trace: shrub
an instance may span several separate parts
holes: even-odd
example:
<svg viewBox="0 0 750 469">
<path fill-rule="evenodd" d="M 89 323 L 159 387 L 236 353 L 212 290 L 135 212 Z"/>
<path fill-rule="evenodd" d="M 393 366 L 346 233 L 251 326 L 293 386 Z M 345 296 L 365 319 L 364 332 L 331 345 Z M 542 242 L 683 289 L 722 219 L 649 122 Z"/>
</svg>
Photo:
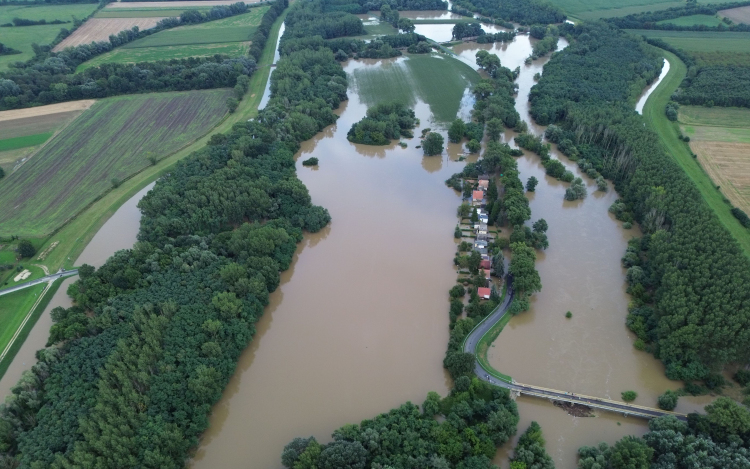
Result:
<svg viewBox="0 0 750 469">
<path fill-rule="evenodd" d="M 645 350 L 646 345 L 644 341 L 643 340 L 639 338 L 634 342 L 634 346 L 637 350 L 641 351 Z"/>
<path fill-rule="evenodd" d="M 750 228 L 750 217 L 742 210 L 734 206 L 731 210 L 732 215 L 746 228 Z"/>
<path fill-rule="evenodd" d="M 24 258 L 29 258 L 35 255 L 36 251 L 32 244 L 29 240 L 24 240 L 19 241 L 18 250 L 19 254 Z"/>
<path fill-rule="evenodd" d="M 572 318 L 572 313 L 571 311 L 567 311 L 565 315 L 565 317 L 569 319 Z"/>
<path fill-rule="evenodd" d="M 565 200 L 572 201 L 585 198 L 587 194 L 586 188 L 581 178 L 577 178 L 572 182 L 571 186 L 566 189 L 565 196 Z"/>
<path fill-rule="evenodd" d="M 750 384 L 750 371 L 743 369 L 741 369 L 734 374 L 733 379 L 741 385 L 744 386 Z"/>
<path fill-rule="evenodd" d="M 658 397 L 657 402 L 659 408 L 663 410 L 672 411 L 676 407 L 679 397 L 677 393 L 671 390 L 667 390 L 667 391 Z"/>
<path fill-rule="evenodd" d="M 318 158 L 314 157 L 312 157 L 303 161 L 302 164 L 304 166 L 314 166 L 318 165 Z"/>
<path fill-rule="evenodd" d="M 430 132 L 425 138 L 422 147 L 425 156 L 432 156 L 441 154 L 443 152 L 444 138 L 439 134 L 434 132 Z"/>
<path fill-rule="evenodd" d="M 634 391 L 625 391 L 621 393 L 622 400 L 626 402 L 630 402 L 634 401 L 637 397 L 638 394 Z"/>
<path fill-rule="evenodd" d="M 632 223 L 630 222 L 627 222 L 623 223 L 623 228 L 626 229 L 631 229 L 632 227 Z"/>
<path fill-rule="evenodd" d="M 450 297 L 456 299 L 463 297 L 466 293 L 466 292 L 465 288 L 461 285 L 454 285 L 449 292 Z"/>
<path fill-rule="evenodd" d="M 456 225 L 454 232 L 454 238 L 459 239 L 462 237 L 462 232 L 459 226 L 460 225 Z"/>
<path fill-rule="evenodd" d="M 536 187 L 538 183 L 538 179 L 533 176 L 531 176 L 527 181 L 526 186 L 526 190 L 530 192 L 534 192 Z"/>
<path fill-rule="evenodd" d="M 474 154 L 478 153 L 481 149 L 481 145 L 477 140 L 473 139 L 467 143 L 467 147 L 469 151 L 469 153 Z"/>
<path fill-rule="evenodd" d="M 563 174 L 559 179 L 564 182 L 568 182 L 568 183 L 572 182 L 575 178 L 574 174 L 570 171 L 566 170 Z"/>
</svg>

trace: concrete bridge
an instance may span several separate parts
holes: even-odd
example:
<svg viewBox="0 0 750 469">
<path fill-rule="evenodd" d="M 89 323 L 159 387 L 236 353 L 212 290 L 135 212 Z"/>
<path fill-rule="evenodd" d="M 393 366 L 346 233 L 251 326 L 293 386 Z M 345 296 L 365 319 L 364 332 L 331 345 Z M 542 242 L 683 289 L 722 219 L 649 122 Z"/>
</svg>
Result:
<svg viewBox="0 0 750 469">
<path fill-rule="evenodd" d="M 687 415 L 613 400 L 558 390 L 545 388 L 533 385 L 519 383 L 509 377 L 503 375 L 490 367 L 486 367 L 477 359 L 475 366 L 475 373 L 481 379 L 494 385 L 506 388 L 516 393 L 550 400 L 582 405 L 618 413 L 628 416 L 634 416 L 649 419 L 666 415 L 672 415 L 682 420 L 687 420 Z M 482 337 L 488 333 L 496 323 L 506 315 L 513 298 L 512 279 L 506 277 L 507 287 L 507 292 L 503 302 L 470 332 L 464 342 L 463 351 L 477 355 L 477 347 Z"/>
<path fill-rule="evenodd" d="M 57 279 L 75 275 L 77 275 L 78 271 L 77 269 L 74 269 L 66 271 L 62 270 L 54 274 L 51 274 L 34 280 L 23 283 L 4 289 L 0 290 L 0 296 L 20 290 L 36 285 L 43 283 L 50 283 Z"/>
</svg>

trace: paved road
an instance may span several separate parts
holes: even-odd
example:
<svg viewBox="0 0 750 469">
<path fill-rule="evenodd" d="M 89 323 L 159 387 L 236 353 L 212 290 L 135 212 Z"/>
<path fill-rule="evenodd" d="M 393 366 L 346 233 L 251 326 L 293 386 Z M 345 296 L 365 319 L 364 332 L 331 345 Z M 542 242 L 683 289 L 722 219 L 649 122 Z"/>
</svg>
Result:
<svg viewBox="0 0 750 469">
<path fill-rule="evenodd" d="M 526 395 L 557 401 L 579 404 L 610 411 L 649 419 L 665 415 L 672 415 L 686 421 L 687 415 L 612 400 L 551 389 L 519 383 L 515 381 L 508 382 L 491 375 L 496 371 L 491 369 L 486 370 L 477 359 L 475 366 L 475 373 L 481 379 L 492 384 Z M 494 311 L 470 332 L 464 343 L 464 352 L 476 354 L 476 349 L 479 341 L 507 312 L 513 297 L 512 280 L 510 278 L 505 299 Z"/>
<path fill-rule="evenodd" d="M 26 288 L 43 283 L 48 283 L 60 278 L 77 275 L 78 271 L 77 268 L 72 270 L 63 271 L 20 284 L 16 285 L 12 287 L 0 290 L 0 296 L 20 290 Z"/>
</svg>

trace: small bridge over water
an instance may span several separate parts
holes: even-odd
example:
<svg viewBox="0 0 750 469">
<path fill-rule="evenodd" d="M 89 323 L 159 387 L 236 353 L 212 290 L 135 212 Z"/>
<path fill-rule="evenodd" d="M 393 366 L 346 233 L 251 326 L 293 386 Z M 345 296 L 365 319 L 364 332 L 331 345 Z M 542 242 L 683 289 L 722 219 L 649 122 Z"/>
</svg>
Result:
<svg viewBox="0 0 750 469">
<path fill-rule="evenodd" d="M 682 420 L 686 420 L 688 415 L 608 399 L 545 388 L 538 386 L 519 383 L 500 374 L 492 368 L 486 369 L 478 359 L 475 366 L 475 373 L 481 379 L 494 385 L 506 388 L 516 393 L 555 401 L 571 403 L 618 413 L 628 416 L 634 416 L 649 419 L 666 415 L 672 415 Z M 464 342 L 463 351 L 476 355 L 480 339 L 491 330 L 493 326 L 505 316 L 513 298 L 512 281 L 508 281 L 507 293 L 502 303 L 470 332 Z"/>
</svg>

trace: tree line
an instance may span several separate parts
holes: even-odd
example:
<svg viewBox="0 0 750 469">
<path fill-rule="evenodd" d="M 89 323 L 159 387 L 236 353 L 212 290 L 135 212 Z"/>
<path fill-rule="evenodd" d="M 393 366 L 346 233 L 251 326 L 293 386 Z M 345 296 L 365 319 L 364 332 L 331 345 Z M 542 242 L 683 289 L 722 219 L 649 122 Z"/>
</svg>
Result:
<svg viewBox="0 0 750 469">
<path fill-rule="evenodd" d="M 442 0 L 344 0 L 327 0 L 325 4 L 326 12 L 338 11 L 355 14 L 363 14 L 372 11 L 380 11 L 383 6 L 387 5 L 390 9 L 397 10 L 447 10 L 449 4 Z"/>
<path fill-rule="evenodd" d="M 750 31 L 750 25 L 744 24 L 733 24 L 728 18 L 724 18 L 722 23 L 717 26 L 697 25 L 679 25 L 672 23 L 665 23 L 659 24 L 660 21 L 675 19 L 686 16 L 697 15 L 705 15 L 714 16 L 721 10 L 750 6 L 750 1 L 716 4 L 699 4 L 695 2 L 689 2 L 684 6 L 670 8 L 662 10 L 631 14 L 623 17 L 608 18 L 604 20 L 623 29 L 675 30 L 688 31 Z"/>
<path fill-rule="evenodd" d="M 492 386 L 477 379 L 464 376 L 458 379 L 449 395 L 442 399 L 436 392 L 429 392 L 421 407 L 408 402 L 392 410 L 357 424 L 346 425 L 333 432 L 331 444 L 319 444 L 314 437 L 296 438 L 286 445 L 281 455 L 281 463 L 288 469 L 350 469 L 382 468 L 491 469 L 495 467 L 492 462 L 497 447 L 510 439 L 516 432 L 519 419 L 516 405 L 507 390 Z"/>
<path fill-rule="evenodd" d="M 531 91 L 532 114 L 541 123 L 557 122 L 573 145 L 580 165 L 593 168 L 614 183 L 622 199 L 617 210 L 640 224 L 644 234 L 628 267 L 637 266 L 641 272 L 631 275 L 631 301 L 628 323 L 643 325 L 635 330 L 647 349 L 663 361 L 668 378 L 686 380 L 708 380 L 725 365 L 732 362 L 746 363 L 750 357 L 750 287 L 750 262 L 704 201 L 694 184 L 664 150 L 657 135 L 644 128 L 643 120 L 632 108 L 633 98 L 651 78 L 658 74 L 661 58 L 643 46 L 639 40 L 600 24 L 576 26 L 570 30 L 578 39 L 550 60 L 540 81 Z"/>
<path fill-rule="evenodd" d="M 182 13 L 180 18 L 166 18 L 158 22 L 155 28 L 141 31 L 136 27 L 111 36 L 107 42 L 94 42 L 52 53 L 51 47 L 34 45 L 35 57 L 24 63 L 17 63 L 7 71 L 0 73 L 0 109 L 12 109 L 80 99 L 100 98 L 123 94 L 156 91 L 175 91 L 233 86 L 239 75 L 250 75 L 254 70 L 271 25 L 280 12 L 275 3 L 264 15 L 260 26 L 254 35 L 250 53 L 253 58 L 230 58 L 221 55 L 205 58 L 173 59 L 168 61 L 146 62 L 134 64 L 120 64 L 112 63 L 90 68 L 81 73 L 74 72 L 80 64 L 120 46 L 154 33 L 188 23 L 200 23 L 245 13 L 249 7 L 241 2 L 226 6 L 215 6 L 206 12 L 191 10 Z"/>
<path fill-rule="evenodd" d="M 561 23 L 566 17 L 559 8 L 549 3 L 537 0 L 510 0 L 499 2 L 491 0 L 457 0 L 453 2 L 454 8 L 458 7 L 483 16 L 500 20 L 516 22 L 524 25 Z"/>
</svg>

